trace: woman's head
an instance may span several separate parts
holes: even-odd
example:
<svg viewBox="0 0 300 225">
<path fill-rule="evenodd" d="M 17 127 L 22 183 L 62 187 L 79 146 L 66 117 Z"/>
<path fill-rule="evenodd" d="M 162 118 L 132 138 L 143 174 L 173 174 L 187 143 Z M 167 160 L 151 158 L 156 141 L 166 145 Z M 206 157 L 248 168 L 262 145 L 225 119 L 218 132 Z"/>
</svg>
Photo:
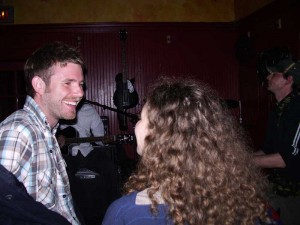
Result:
<svg viewBox="0 0 300 225">
<path fill-rule="evenodd" d="M 240 127 L 237 122 L 222 105 L 216 92 L 204 84 L 196 80 L 176 78 L 160 78 L 152 87 L 147 96 L 146 103 L 143 109 L 141 124 L 137 124 L 136 131 L 139 152 L 142 156 L 135 174 L 131 176 L 125 187 L 126 192 L 139 191 L 148 188 L 148 194 L 152 202 L 151 208 L 154 213 L 157 203 L 154 194 L 158 190 L 169 207 L 169 216 L 178 224 L 220 224 L 227 221 L 229 225 L 239 221 L 252 221 L 254 217 L 263 212 L 263 204 L 260 199 L 264 182 L 250 162 L 250 149 L 246 143 L 246 140 Z"/>
<path fill-rule="evenodd" d="M 204 84 L 195 80 L 168 78 L 164 77 L 159 79 L 152 87 L 147 96 L 146 103 L 142 111 L 141 119 L 136 126 L 136 132 L 138 143 L 138 150 L 140 153 L 144 149 L 151 149 L 155 146 L 166 149 L 159 154 L 164 154 L 169 151 L 173 153 L 180 151 L 187 156 L 191 152 L 187 151 L 181 151 L 189 148 L 199 141 L 204 137 L 202 141 L 206 140 L 208 145 L 214 145 L 214 141 L 217 137 L 217 133 L 221 127 L 223 113 L 224 109 L 220 103 L 219 99 L 216 93 Z"/>
</svg>

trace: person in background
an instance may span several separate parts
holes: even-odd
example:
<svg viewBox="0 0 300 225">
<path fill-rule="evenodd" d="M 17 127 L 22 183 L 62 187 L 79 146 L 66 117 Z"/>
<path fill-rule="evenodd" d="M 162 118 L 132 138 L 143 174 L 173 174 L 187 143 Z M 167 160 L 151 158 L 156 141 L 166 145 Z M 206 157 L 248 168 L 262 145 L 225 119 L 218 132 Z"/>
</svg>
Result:
<svg viewBox="0 0 300 225">
<path fill-rule="evenodd" d="M 146 102 L 142 110 L 140 121 L 136 124 L 135 131 L 137 143 L 137 152 L 141 157 L 136 171 L 130 177 L 124 188 L 126 195 L 112 203 L 106 213 L 103 223 L 105 225 L 136 224 L 187 224 L 191 225 L 198 224 L 261 224 L 261 220 L 269 224 L 279 224 L 268 215 L 268 209 L 263 192 L 266 182 L 257 169 L 250 163 L 251 151 L 247 144 L 247 140 L 237 122 L 222 105 L 216 93 L 206 85 L 196 80 L 164 77 L 157 81 L 147 95 Z"/>
<path fill-rule="evenodd" d="M 70 190 L 69 181 L 65 166 L 65 162 L 61 154 L 59 146 L 55 136 L 59 119 L 74 119 L 76 116 L 76 107 L 81 100 L 84 94 L 83 90 L 85 65 L 82 57 L 76 49 L 61 42 L 54 42 L 45 45 L 34 52 L 27 60 L 24 67 L 27 96 L 23 109 L 18 110 L 5 119 L 0 125 L 0 164 L 13 174 L 19 181 L 23 183 L 30 196 L 50 209 L 64 216 L 71 224 L 75 225 L 80 224 L 73 202 Z"/>
<path fill-rule="evenodd" d="M 61 146 L 65 145 L 65 137 L 75 138 L 75 137 L 79 138 L 94 137 L 103 137 L 105 133 L 104 126 L 101 118 L 95 108 L 90 104 L 83 101 L 77 106 L 77 117 L 73 120 L 68 120 L 60 121 L 60 125 L 59 130 L 58 139 Z M 83 157 L 86 157 L 94 148 L 90 141 L 88 142 L 84 142 L 77 145 L 72 145 L 70 150 L 71 155 L 76 156 L 79 150 Z M 103 143 L 100 141 L 96 141 L 95 144 L 99 146 L 103 146 Z"/>
<path fill-rule="evenodd" d="M 298 90 L 300 83 L 300 63 L 294 60 L 289 56 L 280 60 L 274 65 L 267 66 L 268 71 L 267 80 L 267 89 L 274 95 L 277 102 L 274 110 L 270 113 L 269 118 L 264 146 L 262 150 L 254 152 L 253 163 L 261 168 L 267 169 L 269 175 L 269 179 L 272 185 L 272 190 L 269 197 L 272 205 L 280 214 L 282 220 L 285 225 L 296 225 L 300 224 L 300 216 L 299 212 L 300 204 L 300 155 L 299 151 L 300 143 L 300 96 Z"/>
<path fill-rule="evenodd" d="M 100 141 L 95 141 L 91 138 L 100 138 L 104 136 L 105 132 L 103 123 L 101 118 L 94 106 L 84 100 L 77 106 L 77 117 L 72 120 L 66 120 L 60 121 L 60 128 L 56 135 L 61 146 L 66 145 L 62 148 L 63 156 L 67 164 L 67 172 L 69 177 L 71 188 L 71 192 L 75 202 L 76 202 L 87 225 L 99 225 L 103 219 L 106 210 L 111 202 L 120 196 L 120 182 L 118 166 L 116 164 L 109 155 L 114 154 L 111 152 L 113 147 L 106 146 Z M 77 143 L 66 143 L 67 137 L 77 139 Z M 85 140 L 80 141 L 83 137 Z M 85 141 L 90 138 L 88 142 Z"/>
</svg>

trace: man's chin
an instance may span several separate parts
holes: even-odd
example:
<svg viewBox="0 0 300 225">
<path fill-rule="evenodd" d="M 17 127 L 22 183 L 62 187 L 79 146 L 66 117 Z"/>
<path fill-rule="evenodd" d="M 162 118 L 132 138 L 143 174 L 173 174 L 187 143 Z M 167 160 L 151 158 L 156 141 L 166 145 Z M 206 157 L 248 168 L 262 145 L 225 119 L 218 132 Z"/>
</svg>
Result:
<svg viewBox="0 0 300 225">
<path fill-rule="evenodd" d="M 68 120 L 72 120 L 76 118 L 76 113 L 72 114 L 71 114 L 63 116 L 63 118 L 61 119 Z"/>
</svg>

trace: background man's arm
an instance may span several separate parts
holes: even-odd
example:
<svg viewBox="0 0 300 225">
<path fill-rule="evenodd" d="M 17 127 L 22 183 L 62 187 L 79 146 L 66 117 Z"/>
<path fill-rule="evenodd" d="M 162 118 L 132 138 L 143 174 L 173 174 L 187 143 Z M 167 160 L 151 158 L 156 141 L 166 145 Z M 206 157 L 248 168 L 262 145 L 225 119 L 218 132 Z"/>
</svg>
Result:
<svg viewBox="0 0 300 225">
<path fill-rule="evenodd" d="M 282 168 L 286 167 L 286 165 L 283 159 L 279 153 L 276 153 L 272 154 L 259 154 L 255 155 L 255 153 L 253 159 L 254 164 L 258 166 L 258 167 L 265 168 Z"/>
</svg>

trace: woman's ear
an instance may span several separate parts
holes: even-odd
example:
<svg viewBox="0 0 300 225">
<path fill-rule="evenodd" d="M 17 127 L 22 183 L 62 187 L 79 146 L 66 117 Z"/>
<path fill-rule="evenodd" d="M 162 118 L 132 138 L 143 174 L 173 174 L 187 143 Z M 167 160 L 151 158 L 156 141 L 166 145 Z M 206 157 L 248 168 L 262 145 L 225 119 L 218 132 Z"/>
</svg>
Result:
<svg viewBox="0 0 300 225">
<path fill-rule="evenodd" d="M 35 76 L 32 80 L 32 85 L 34 89 L 37 94 L 42 95 L 45 91 L 46 87 L 45 83 L 42 79 L 41 77 L 37 76 Z"/>
</svg>

